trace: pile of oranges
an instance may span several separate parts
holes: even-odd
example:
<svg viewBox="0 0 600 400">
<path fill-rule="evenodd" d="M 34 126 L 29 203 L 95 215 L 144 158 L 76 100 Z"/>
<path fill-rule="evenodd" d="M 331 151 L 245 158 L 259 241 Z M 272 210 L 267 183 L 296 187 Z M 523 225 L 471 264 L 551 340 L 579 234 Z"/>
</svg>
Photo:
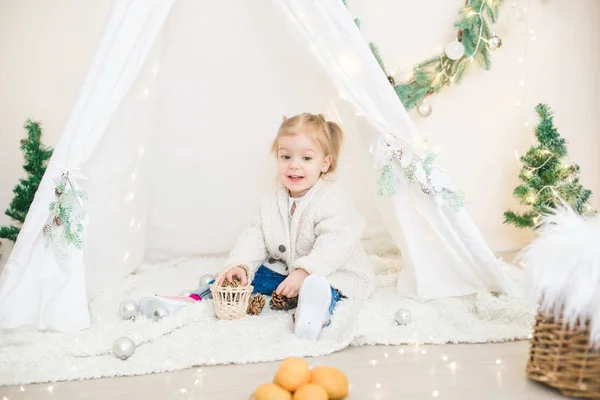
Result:
<svg viewBox="0 0 600 400">
<path fill-rule="evenodd" d="M 255 391 L 252 397 L 253 400 L 339 400 L 343 399 L 348 395 L 349 389 L 349 384 L 346 375 L 338 369 L 332 367 L 322 366 L 316 367 L 311 370 L 307 362 L 301 358 L 291 357 L 282 361 L 275 375 L 274 382 L 260 385 Z"/>
</svg>

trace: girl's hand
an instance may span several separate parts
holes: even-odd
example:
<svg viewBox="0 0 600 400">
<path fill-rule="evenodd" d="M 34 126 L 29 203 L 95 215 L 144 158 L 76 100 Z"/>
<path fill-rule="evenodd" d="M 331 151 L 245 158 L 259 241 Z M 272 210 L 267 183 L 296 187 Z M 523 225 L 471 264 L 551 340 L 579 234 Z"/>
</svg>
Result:
<svg viewBox="0 0 600 400">
<path fill-rule="evenodd" d="M 246 273 L 245 269 L 237 266 L 229 269 L 219 277 L 217 274 L 218 283 L 218 287 L 222 285 L 226 278 L 228 282 L 232 282 L 234 277 L 238 277 L 241 282 L 241 286 L 246 286 L 248 282 Z"/>
<path fill-rule="evenodd" d="M 276 291 L 277 294 L 286 296 L 290 298 L 298 296 L 300 288 L 302 284 L 305 279 L 309 274 L 303 269 L 297 269 L 290 274 L 278 287 Z"/>
</svg>

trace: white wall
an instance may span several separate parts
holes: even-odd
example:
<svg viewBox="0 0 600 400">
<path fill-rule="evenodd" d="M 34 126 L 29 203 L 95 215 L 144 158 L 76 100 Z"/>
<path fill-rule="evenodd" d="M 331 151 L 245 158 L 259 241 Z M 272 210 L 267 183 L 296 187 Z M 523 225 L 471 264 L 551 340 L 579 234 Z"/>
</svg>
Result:
<svg viewBox="0 0 600 400">
<path fill-rule="evenodd" d="M 595 0 L 580 0 L 576 2 L 531 0 L 528 27 L 534 31 L 522 36 L 523 26 L 508 24 L 504 18 L 495 30 L 503 39 L 503 48 L 493 55 L 493 69 L 487 72 L 477 71 L 468 75 L 463 83 L 433 98 L 434 114 L 426 120 L 415 115 L 419 130 L 440 148 L 444 166 L 470 199 L 468 209 L 493 249 L 499 251 L 519 248 L 529 240 L 529 234 L 501 224 L 503 211 L 514 203 L 511 193 L 516 184 L 519 166 L 513 152 L 525 152 L 531 142 L 532 132 L 523 126 L 525 122 L 534 123 L 529 114 L 537 102 L 548 102 L 556 113 L 556 120 L 562 134 L 568 139 L 571 158 L 582 167 L 582 182 L 596 193 L 600 192 L 598 149 L 599 108 L 600 104 L 598 69 L 600 61 L 600 3 Z M 24 133 L 22 125 L 27 116 L 43 120 L 46 144 L 54 145 L 67 118 L 94 51 L 112 2 L 107 0 L 83 3 L 75 0 L 58 0 L 50 2 L 28 0 L 0 2 L 0 172 L 0 209 L 5 209 L 12 197 L 11 188 L 22 174 L 22 157 L 17 145 Z M 445 45 L 455 35 L 451 25 L 463 0 L 424 0 L 417 2 L 406 0 L 349 0 L 352 12 L 361 18 L 364 36 L 378 44 L 389 69 L 405 67 L 435 53 L 436 47 Z M 0 224 L 8 223 L 8 218 L 2 214 Z M 524 103 L 524 108 L 515 107 L 517 101 Z"/>
</svg>

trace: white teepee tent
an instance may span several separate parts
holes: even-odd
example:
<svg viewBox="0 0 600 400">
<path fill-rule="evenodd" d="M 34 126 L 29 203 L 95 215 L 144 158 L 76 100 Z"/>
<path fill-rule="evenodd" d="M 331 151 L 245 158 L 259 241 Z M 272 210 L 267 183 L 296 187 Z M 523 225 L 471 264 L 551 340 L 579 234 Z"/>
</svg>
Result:
<svg viewBox="0 0 600 400">
<path fill-rule="evenodd" d="M 275 0 L 269 2 L 198 2 L 190 0 L 116 0 L 88 74 L 3 274 L 0 278 L 0 329 L 31 325 L 40 329 L 77 330 L 89 327 L 88 301 L 101 290 L 132 272 L 141 262 L 227 251 L 256 208 L 259 199 L 273 181 L 272 160 L 266 152 L 282 116 L 306 111 L 321 112 L 343 124 L 347 138 L 339 177 L 356 193 L 356 201 L 374 231 L 385 226 L 404 255 L 405 265 L 398 282 L 398 294 L 426 297 L 458 296 L 482 290 L 512 291 L 510 284 L 465 210 L 456 206 L 453 189 L 439 169 L 432 164 L 414 126 L 377 63 L 341 0 Z M 386 191 L 396 191 L 392 196 L 377 196 L 377 182 L 382 172 Z M 85 190 L 88 199 L 80 199 L 73 190 Z M 52 201 L 57 213 L 48 212 Z"/>
</svg>

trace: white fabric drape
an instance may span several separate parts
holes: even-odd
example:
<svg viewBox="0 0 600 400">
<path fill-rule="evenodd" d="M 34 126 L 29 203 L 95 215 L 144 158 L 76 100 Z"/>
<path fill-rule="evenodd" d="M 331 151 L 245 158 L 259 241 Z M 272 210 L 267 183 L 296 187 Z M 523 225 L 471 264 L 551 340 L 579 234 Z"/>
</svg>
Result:
<svg viewBox="0 0 600 400">
<path fill-rule="evenodd" d="M 104 33 L 81 91 L 58 143 L 14 248 L 0 279 L 0 328 L 11 328 L 30 324 L 40 329 L 52 329 L 62 331 L 74 331 L 86 328 L 90 325 L 85 279 L 84 253 L 72 247 L 66 259 L 60 261 L 56 259 L 51 248 L 46 248 L 42 230 L 48 216 L 48 206 L 54 199 L 54 179 L 65 172 L 69 173 L 76 186 L 80 186 L 85 171 L 81 170 L 93 153 L 107 129 L 117 108 L 133 83 L 168 15 L 174 0 L 117 0 L 113 7 Z"/>
<path fill-rule="evenodd" d="M 398 173 L 396 194 L 390 198 L 382 198 L 382 211 L 389 213 L 384 218 L 395 241 L 401 250 L 405 259 L 405 266 L 399 278 L 398 287 L 399 294 L 428 298 L 463 295 L 483 290 L 495 290 L 513 294 L 512 286 L 501 269 L 498 262 L 464 209 L 457 211 L 445 204 L 438 204 L 421 192 L 420 188 L 408 184 Z M 337 89 L 341 97 L 350 103 L 383 135 L 391 134 L 410 143 L 420 139 L 417 130 L 371 52 L 367 44 L 341 0 L 273 0 L 274 5 L 279 8 L 295 36 L 316 58 Z"/>
</svg>

